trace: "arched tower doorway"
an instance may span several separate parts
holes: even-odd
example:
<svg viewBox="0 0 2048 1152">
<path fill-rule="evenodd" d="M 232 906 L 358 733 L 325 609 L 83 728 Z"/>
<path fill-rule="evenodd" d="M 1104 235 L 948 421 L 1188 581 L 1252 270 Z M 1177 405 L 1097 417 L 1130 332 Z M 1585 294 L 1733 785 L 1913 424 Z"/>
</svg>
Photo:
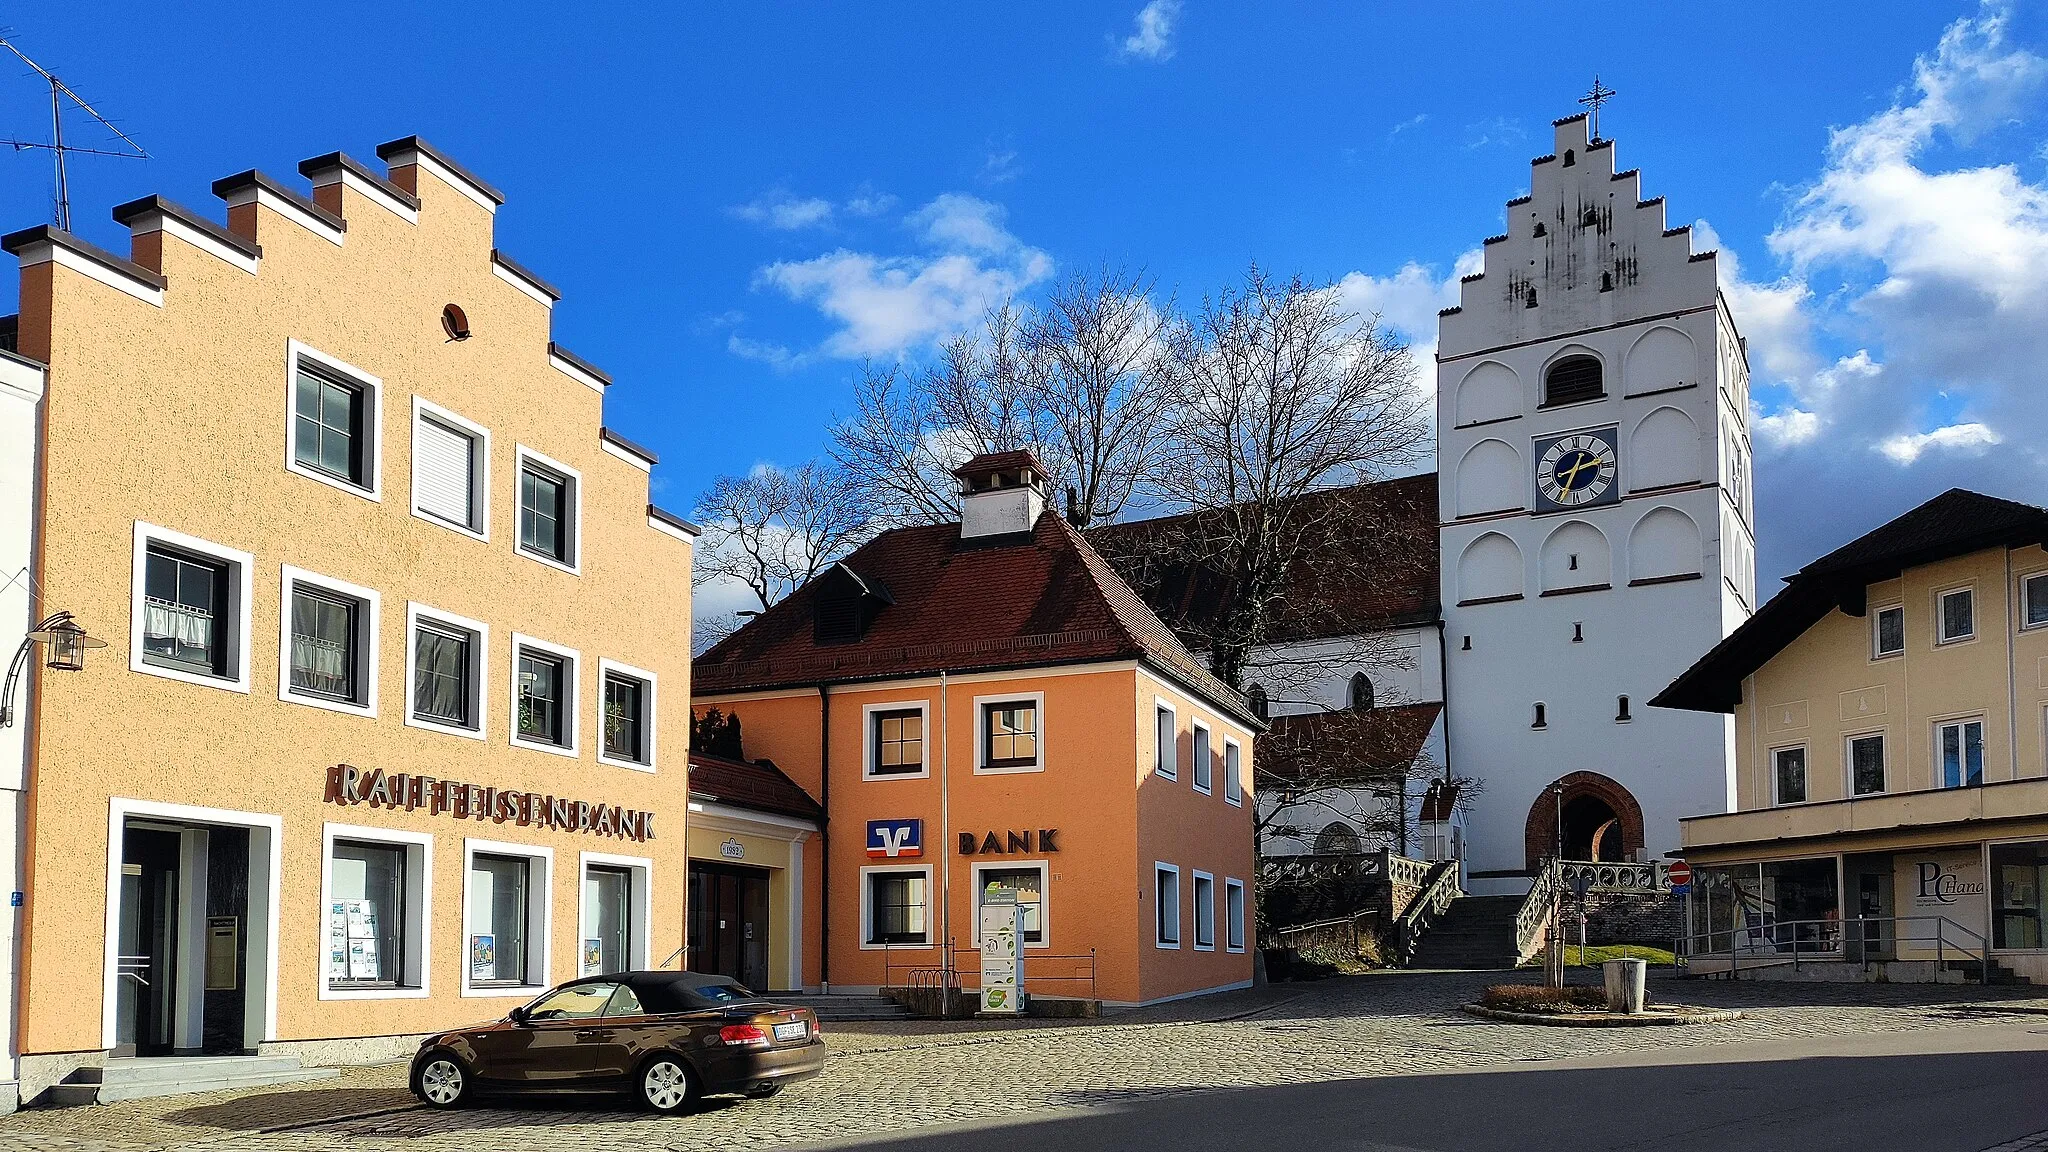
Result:
<svg viewBox="0 0 2048 1152">
<path fill-rule="evenodd" d="M 1578 772 L 1567 775 L 1541 791 L 1532 803 L 1526 825 L 1525 844 L 1528 869 L 1534 870 L 1548 857 L 1561 851 L 1565 860 L 1631 861 L 1645 845 L 1641 807 L 1627 789 L 1609 777 L 1593 772 Z"/>
</svg>

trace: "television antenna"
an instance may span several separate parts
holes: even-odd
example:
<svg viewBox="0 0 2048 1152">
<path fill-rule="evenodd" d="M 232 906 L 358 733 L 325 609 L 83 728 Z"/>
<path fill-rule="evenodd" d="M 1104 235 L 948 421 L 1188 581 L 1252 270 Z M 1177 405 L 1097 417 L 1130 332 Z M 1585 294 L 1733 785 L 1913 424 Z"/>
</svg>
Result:
<svg viewBox="0 0 2048 1152">
<path fill-rule="evenodd" d="M 16 152 L 39 149 L 53 153 L 55 173 L 55 224 L 60 230 L 70 231 L 70 212 L 66 156 L 71 153 L 126 158 L 148 159 L 149 155 L 135 140 L 122 131 L 54 74 L 23 53 L 0 31 L 0 44 L 44 79 L 49 84 L 53 139 L 49 143 L 0 137 L 0 145 L 11 146 Z M 85 112 L 133 151 L 114 150 L 66 144 L 63 133 L 63 112 L 66 99 Z"/>
</svg>

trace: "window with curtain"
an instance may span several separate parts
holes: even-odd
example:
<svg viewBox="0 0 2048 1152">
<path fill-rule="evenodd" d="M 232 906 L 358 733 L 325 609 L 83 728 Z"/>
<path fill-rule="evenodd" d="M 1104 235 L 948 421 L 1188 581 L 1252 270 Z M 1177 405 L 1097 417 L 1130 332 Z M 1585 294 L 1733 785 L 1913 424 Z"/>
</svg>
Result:
<svg viewBox="0 0 2048 1152">
<path fill-rule="evenodd" d="M 290 617 L 290 685 L 294 692 L 356 704 L 364 703 L 363 683 L 358 668 L 359 601 L 308 585 L 294 584 Z"/>
<path fill-rule="evenodd" d="M 422 621 L 416 627 L 413 640 L 414 652 L 413 715 L 419 719 L 471 729 L 476 727 L 475 672 L 472 655 L 475 638 L 469 631 Z"/>
<path fill-rule="evenodd" d="M 149 663 L 217 676 L 227 676 L 227 564 L 151 544 L 147 549 L 143 614 L 143 659 Z"/>
</svg>

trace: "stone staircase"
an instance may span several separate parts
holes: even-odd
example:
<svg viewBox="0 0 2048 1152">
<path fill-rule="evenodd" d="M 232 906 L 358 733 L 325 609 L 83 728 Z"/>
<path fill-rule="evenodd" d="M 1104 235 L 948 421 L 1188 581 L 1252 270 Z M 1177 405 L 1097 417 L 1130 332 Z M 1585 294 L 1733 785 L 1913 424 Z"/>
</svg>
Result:
<svg viewBox="0 0 2048 1152">
<path fill-rule="evenodd" d="M 910 1019 L 914 1018 L 909 1009 L 895 1000 L 880 994 L 835 994 L 773 995 L 774 1002 L 810 1008 L 821 1023 Z"/>
<path fill-rule="evenodd" d="M 1515 968 L 1518 959 L 1515 949 L 1515 921 L 1525 898 L 1518 895 L 1480 896 L 1456 897 L 1422 936 L 1408 968 L 1433 969 L 1491 970 Z"/>
<path fill-rule="evenodd" d="M 337 1078 L 340 1070 L 328 1068 L 304 1068 L 296 1056 L 204 1056 L 194 1057 L 123 1058 L 110 1060 L 104 1067 L 82 1067 L 48 1091 L 45 1102 L 55 1105 L 78 1105 L 114 1102 L 236 1088 L 248 1088 Z"/>
</svg>

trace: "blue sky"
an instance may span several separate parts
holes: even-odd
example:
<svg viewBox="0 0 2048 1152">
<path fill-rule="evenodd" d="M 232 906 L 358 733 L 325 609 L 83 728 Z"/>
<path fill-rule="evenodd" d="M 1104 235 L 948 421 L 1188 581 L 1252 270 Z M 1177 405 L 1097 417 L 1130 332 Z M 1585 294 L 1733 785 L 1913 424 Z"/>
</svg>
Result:
<svg viewBox="0 0 2048 1152">
<path fill-rule="evenodd" d="M 2040 7 L 1873 0 L 1856 6 L 1726 3 L 1678 19 L 1658 5 L 1301 5 L 1147 4 L 602 6 L 337 3 L 294 17 L 254 18 L 247 3 L 42 5 L 9 15 L 15 40 L 119 120 L 156 158 L 73 163 L 74 230 L 125 252 L 110 206 L 154 192 L 218 215 L 209 182 L 255 165 L 295 184 L 297 161 L 339 147 L 369 161 L 376 142 L 417 131 L 506 191 L 499 246 L 563 288 L 556 338 L 615 375 L 606 422 L 661 453 L 657 500 L 686 513 L 714 475 L 820 453 L 859 355 L 916 358 L 1002 293 L 1031 297 L 1063 271 L 1106 264 L 1142 269 L 1187 300 L 1230 281 L 1249 262 L 1336 281 L 1426 349 L 1459 259 L 1501 226 L 1503 208 L 1595 72 L 1620 92 L 1602 126 L 1675 222 L 1702 221 L 1727 253 L 1722 270 L 1756 369 L 1761 586 L 1857 532 L 1958 482 L 2041 503 L 2048 347 L 2048 166 L 2043 154 L 2048 22 Z M 0 227 L 47 220 L 51 179 L 44 154 L 0 152 Z M 39 140 L 48 126 L 37 80 L 0 60 L 0 127 Z"/>
</svg>

